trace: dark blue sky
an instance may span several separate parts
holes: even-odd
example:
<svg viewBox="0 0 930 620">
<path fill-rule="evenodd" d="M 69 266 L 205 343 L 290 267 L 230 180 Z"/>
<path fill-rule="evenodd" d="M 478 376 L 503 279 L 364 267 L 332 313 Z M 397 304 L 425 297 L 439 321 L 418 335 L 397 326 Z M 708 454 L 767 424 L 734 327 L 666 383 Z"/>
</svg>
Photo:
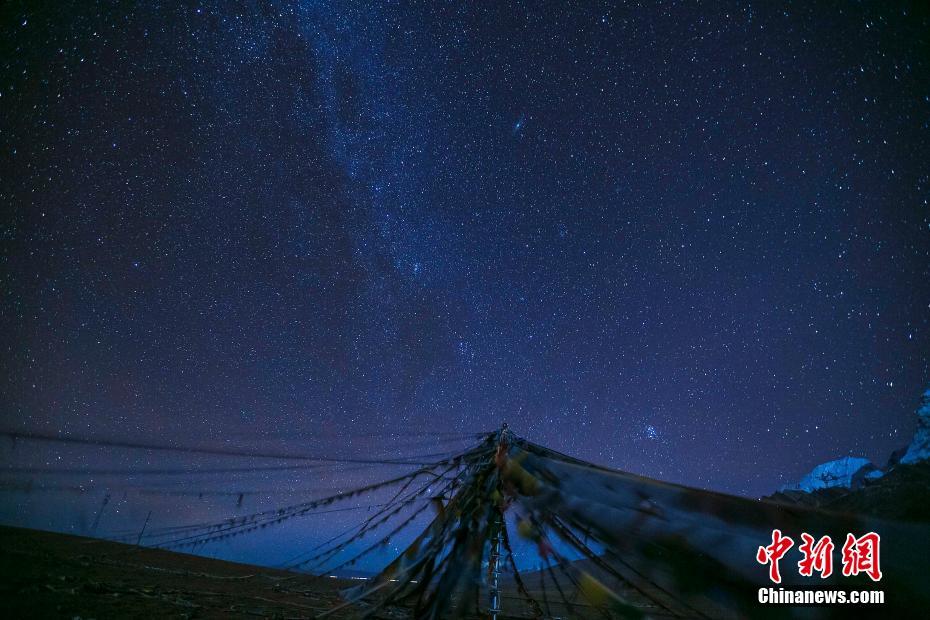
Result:
<svg viewBox="0 0 930 620">
<path fill-rule="evenodd" d="M 930 17 L 920 3 L 548 3 L 389 3 L 378 9 L 352 2 L 194 3 L 186 7 L 78 2 L 4 6 L 0 44 L 0 198 L 2 202 L 2 428 L 177 444 L 306 445 L 331 455 L 404 454 L 410 446 L 389 437 L 414 432 L 491 430 L 507 420 L 518 434 L 581 458 L 672 481 L 751 495 L 766 494 L 830 458 L 853 453 L 881 462 L 910 439 L 918 398 L 928 382 L 930 295 Z M 87 531 L 86 505 L 72 496 L 3 494 L 5 521 Z M 165 466 L 174 462 L 166 453 L 103 453 L 36 444 L 28 454 L 3 448 L 7 464 Z M 263 488 L 306 488 L 314 483 L 266 474 Z M 89 507 L 120 480 L 92 480 Z M 237 490 L 236 478 L 209 481 L 213 489 Z M 162 520 L 183 523 L 186 508 L 173 507 Z M 217 519 L 236 509 L 228 504 L 209 509 Z"/>
</svg>

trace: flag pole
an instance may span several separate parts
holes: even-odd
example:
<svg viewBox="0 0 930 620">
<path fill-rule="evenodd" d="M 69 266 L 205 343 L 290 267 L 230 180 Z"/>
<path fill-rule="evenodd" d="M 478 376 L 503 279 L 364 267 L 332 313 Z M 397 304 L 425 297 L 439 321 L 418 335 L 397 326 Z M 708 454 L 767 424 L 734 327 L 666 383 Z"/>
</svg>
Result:
<svg viewBox="0 0 930 620">
<path fill-rule="evenodd" d="M 498 507 L 494 526 L 489 559 L 489 571 L 490 575 L 489 590 L 489 615 L 491 620 L 498 620 L 498 616 L 502 611 L 501 606 L 500 583 L 500 564 L 504 522 L 502 510 Z M 499 436 L 499 450 L 504 450 L 507 442 L 508 428 L 507 423 L 503 423 Z"/>
</svg>

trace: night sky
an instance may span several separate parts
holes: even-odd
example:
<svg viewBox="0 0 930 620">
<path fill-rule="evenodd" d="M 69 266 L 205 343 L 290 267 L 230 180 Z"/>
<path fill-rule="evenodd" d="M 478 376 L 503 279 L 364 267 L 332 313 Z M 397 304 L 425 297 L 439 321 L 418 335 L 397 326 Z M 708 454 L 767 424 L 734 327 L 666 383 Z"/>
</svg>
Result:
<svg viewBox="0 0 930 620">
<path fill-rule="evenodd" d="M 2 429 L 120 440 L 389 458 L 451 449 L 430 433 L 477 433 L 508 423 L 519 435 L 586 460 L 667 480 L 751 496 L 769 493 L 826 460 L 851 453 L 882 463 L 914 433 L 916 405 L 930 377 L 930 13 L 923 3 L 773 3 L 390 3 L 377 9 L 354 2 L 203 2 L 185 6 L 97 2 L 4 4 L 0 29 L 0 313 L 0 425 Z M 154 504 L 161 525 L 235 513 L 234 500 L 125 495 L 120 477 L 7 474 L 3 481 L 61 487 L 29 493 L 0 489 L 0 520 L 85 533 L 108 488 L 135 526 Z M 0 462 L 6 466 L 83 468 L 269 465 L 273 462 L 4 440 Z M 265 492 L 241 510 L 281 503 L 281 493 L 375 479 L 388 472 L 359 469 L 317 477 L 296 472 L 133 479 L 131 485 L 235 493 L 243 486 Z M 114 511 L 101 520 L 100 531 L 119 526 Z"/>
</svg>

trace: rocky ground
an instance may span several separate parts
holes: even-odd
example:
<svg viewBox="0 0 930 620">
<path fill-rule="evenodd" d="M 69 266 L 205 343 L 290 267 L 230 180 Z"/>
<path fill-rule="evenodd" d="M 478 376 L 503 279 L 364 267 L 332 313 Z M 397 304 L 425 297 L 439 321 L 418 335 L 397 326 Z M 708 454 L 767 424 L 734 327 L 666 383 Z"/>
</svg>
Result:
<svg viewBox="0 0 930 620">
<path fill-rule="evenodd" d="M 339 590 L 358 583 L 354 581 L 312 577 L 283 571 L 81 537 L 18 528 L 0 527 L 0 599 L 6 602 L 2 618 L 65 618 L 69 619 L 150 618 L 204 619 L 223 618 L 260 618 L 289 619 L 312 618 L 340 603 Z M 509 613 L 501 618 L 532 617 L 532 612 L 517 593 L 514 585 L 506 576 L 502 584 L 504 604 Z M 562 586 L 574 604 L 570 615 L 574 617 L 600 617 L 566 582 Z M 411 617 L 406 610 L 393 608 L 379 614 L 378 618 L 398 620 Z M 329 616 L 338 620 L 357 617 L 351 610 Z M 530 572 L 528 588 L 541 601 L 545 599 L 536 591 Z M 638 601 L 647 613 L 654 613 L 647 601 Z"/>
<path fill-rule="evenodd" d="M 0 526 L 0 597 L 4 602 L 3 618 L 97 618 L 311 618 L 338 602 L 338 590 L 353 582 L 330 579 L 320 579 L 276 570 L 73 536 Z"/>
</svg>

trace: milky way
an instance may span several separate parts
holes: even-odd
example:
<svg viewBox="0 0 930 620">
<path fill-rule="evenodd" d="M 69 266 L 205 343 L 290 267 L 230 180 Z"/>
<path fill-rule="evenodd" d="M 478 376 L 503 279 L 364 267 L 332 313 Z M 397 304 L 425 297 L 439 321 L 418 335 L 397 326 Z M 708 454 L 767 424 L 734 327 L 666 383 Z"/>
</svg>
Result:
<svg viewBox="0 0 930 620">
<path fill-rule="evenodd" d="M 7 429 L 189 445 L 301 446 L 334 456 L 442 450 L 409 433 L 490 431 L 506 421 L 520 435 L 587 460 L 675 482 L 758 496 L 797 479 L 819 462 L 851 453 L 882 462 L 914 432 L 913 410 L 930 376 L 926 352 L 930 349 L 930 15 L 895 3 L 611 4 L 397 3 L 377 9 L 352 2 L 196 3 L 182 9 L 79 2 L 38 8 L 4 7 L 0 45 L 0 198 L 2 202 L 2 427 Z M 119 480 L 81 479 L 91 494 L 2 494 L 5 522 L 86 533 L 107 484 L 116 497 Z M 7 466 L 169 467 L 171 455 L 139 451 L 105 452 L 36 442 L 3 448 Z M 299 474 L 266 472 L 250 486 L 299 489 L 314 486 Z M 203 483 L 232 494 L 240 483 L 226 477 Z M 193 509 L 173 507 L 159 518 L 182 523 Z M 237 507 L 228 501 L 206 512 L 220 519 Z M 125 499 L 124 510 L 140 521 L 148 511 Z"/>
</svg>

